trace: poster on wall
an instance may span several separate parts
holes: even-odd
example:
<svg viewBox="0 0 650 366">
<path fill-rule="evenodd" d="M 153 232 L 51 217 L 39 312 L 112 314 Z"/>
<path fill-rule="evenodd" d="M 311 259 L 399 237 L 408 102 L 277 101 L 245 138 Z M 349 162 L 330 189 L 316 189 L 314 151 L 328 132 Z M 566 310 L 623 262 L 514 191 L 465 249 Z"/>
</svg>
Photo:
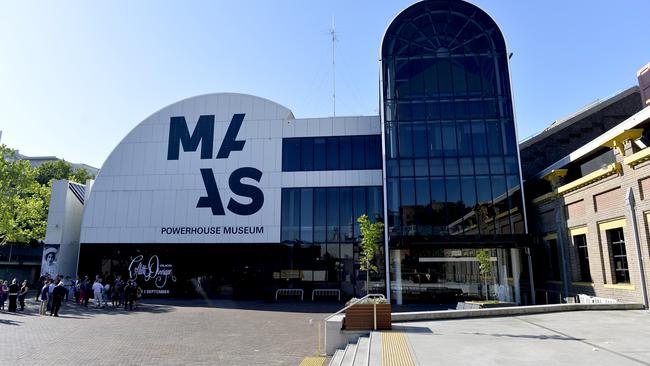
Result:
<svg viewBox="0 0 650 366">
<path fill-rule="evenodd" d="M 40 274 L 43 276 L 49 275 L 51 277 L 55 277 L 58 273 L 58 263 L 59 251 L 60 245 L 45 245 L 43 249 L 42 261 Z"/>
<path fill-rule="evenodd" d="M 130 258 L 130 263 L 128 267 L 129 277 L 132 280 L 136 280 L 138 284 L 143 290 L 143 295 L 170 295 L 170 285 L 177 281 L 176 277 L 173 272 L 173 265 L 170 263 L 162 263 L 157 254 L 146 257 L 143 255 L 138 255 Z"/>
</svg>

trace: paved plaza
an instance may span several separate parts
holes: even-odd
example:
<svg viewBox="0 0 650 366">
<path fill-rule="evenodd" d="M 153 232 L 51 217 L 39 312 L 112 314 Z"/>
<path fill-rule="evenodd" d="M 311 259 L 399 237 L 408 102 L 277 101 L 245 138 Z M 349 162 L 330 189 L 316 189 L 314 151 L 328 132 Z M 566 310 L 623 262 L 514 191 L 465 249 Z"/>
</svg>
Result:
<svg viewBox="0 0 650 366">
<path fill-rule="evenodd" d="M 395 326 L 393 330 L 405 332 L 412 351 L 420 365 L 612 365 L 650 365 L 650 311 L 575 311 L 569 312 L 507 317 L 401 323 Z"/>
<path fill-rule="evenodd" d="M 309 319 L 320 319 L 339 308 L 340 304 L 285 303 L 267 304 L 262 302 L 206 301 L 158 301 L 141 304 L 137 310 L 130 312 L 110 307 L 105 309 L 84 308 L 71 304 L 64 305 L 58 318 L 48 316 L 38 317 L 37 304 L 30 300 L 25 313 L 11 314 L 0 311 L 0 365 L 112 365 L 298 365 L 304 357 L 316 353 L 317 339 L 316 324 L 310 326 Z"/>
</svg>

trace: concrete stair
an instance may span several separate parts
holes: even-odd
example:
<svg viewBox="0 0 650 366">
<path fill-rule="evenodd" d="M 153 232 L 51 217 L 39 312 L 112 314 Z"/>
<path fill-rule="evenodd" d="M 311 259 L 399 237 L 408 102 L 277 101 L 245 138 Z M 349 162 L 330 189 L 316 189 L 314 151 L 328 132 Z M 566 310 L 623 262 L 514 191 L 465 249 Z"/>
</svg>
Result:
<svg viewBox="0 0 650 366">
<path fill-rule="evenodd" d="M 381 365 L 381 338 L 378 334 L 374 337 L 375 341 L 373 342 L 373 333 L 372 332 L 369 337 L 359 337 L 356 343 L 351 343 L 347 345 L 345 349 L 338 349 L 334 354 L 329 364 L 331 366 L 356 366 Z M 374 347 L 377 354 L 374 360 L 379 361 L 379 363 L 371 363 L 371 350 L 372 352 Z"/>
</svg>

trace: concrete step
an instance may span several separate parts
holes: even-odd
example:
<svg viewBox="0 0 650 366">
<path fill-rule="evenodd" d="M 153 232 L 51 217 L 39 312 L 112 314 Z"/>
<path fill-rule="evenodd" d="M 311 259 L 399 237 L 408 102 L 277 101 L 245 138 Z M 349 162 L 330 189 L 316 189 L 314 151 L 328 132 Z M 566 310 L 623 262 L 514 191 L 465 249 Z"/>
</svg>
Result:
<svg viewBox="0 0 650 366">
<path fill-rule="evenodd" d="M 380 332 L 371 332 L 369 339 L 368 361 L 367 365 L 382 365 L 382 354 L 381 356 L 382 348 L 382 338 Z"/>
<path fill-rule="evenodd" d="M 370 340 L 369 337 L 359 337 L 357 344 L 356 356 L 354 360 L 353 366 L 368 366 L 368 360 L 369 344 Z"/>
<path fill-rule="evenodd" d="M 345 351 L 340 349 L 338 350 L 336 350 L 329 364 L 329 366 L 341 366 L 341 362 L 342 362 Z"/>
<path fill-rule="evenodd" d="M 357 344 L 348 344 L 345 350 L 345 351 L 341 364 L 341 366 L 353 366 L 354 361 L 356 354 L 357 348 Z"/>
</svg>

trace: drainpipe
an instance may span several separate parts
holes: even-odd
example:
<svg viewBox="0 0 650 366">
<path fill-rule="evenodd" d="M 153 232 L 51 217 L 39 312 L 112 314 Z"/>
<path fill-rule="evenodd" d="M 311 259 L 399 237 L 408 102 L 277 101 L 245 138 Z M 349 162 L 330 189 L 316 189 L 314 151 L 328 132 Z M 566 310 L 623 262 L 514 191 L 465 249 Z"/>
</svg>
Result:
<svg viewBox="0 0 650 366">
<path fill-rule="evenodd" d="M 536 305 L 536 297 L 534 283 L 533 275 L 533 271 L 530 247 L 525 247 L 527 248 L 524 248 L 526 255 L 527 253 L 528 265 L 529 277 L 531 292 L 531 301 L 532 305 Z"/>
<path fill-rule="evenodd" d="M 637 223 L 635 211 L 635 204 L 636 204 L 633 192 L 631 187 L 629 187 L 626 196 L 626 203 L 631 220 L 634 241 L 636 250 L 637 258 L 639 265 L 641 288 L 642 288 L 643 302 L 645 309 L 648 309 L 648 298 L 645 275 L 644 267 L 640 243 Z"/>
<path fill-rule="evenodd" d="M 561 264 L 561 274 L 563 286 L 564 299 L 569 297 L 569 282 L 568 261 L 566 255 L 567 251 L 566 249 L 567 245 L 564 239 L 566 230 L 565 229 L 566 221 L 564 217 L 564 208 L 561 204 L 560 206 L 556 208 L 556 216 L 557 240 L 557 244 L 560 256 Z M 562 298 L 560 303 L 563 303 Z"/>
</svg>

